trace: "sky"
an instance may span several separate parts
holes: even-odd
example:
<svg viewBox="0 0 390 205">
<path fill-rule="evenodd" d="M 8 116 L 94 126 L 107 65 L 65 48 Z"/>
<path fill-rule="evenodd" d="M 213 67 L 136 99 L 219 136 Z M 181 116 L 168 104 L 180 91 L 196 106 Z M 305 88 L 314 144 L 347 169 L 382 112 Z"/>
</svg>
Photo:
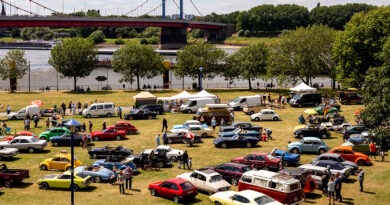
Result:
<svg viewBox="0 0 390 205">
<path fill-rule="evenodd" d="M 226 14 L 235 11 L 241 11 L 248 10 L 253 7 L 264 4 L 294 4 L 304 6 L 310 10 L 316 6 L 318 2 L 323 6 L 337 5 L 349 3 L 363 3 L 380 6 L 386 5 L 390 5 L 390 0 L 184 0 L 184 14 L 205 15 L 213 12 L 219 14 Z M 161 9 L 160 5 L 163 0 L 31 0 L 56 11 L 68 13 L 75 11 L 85 11 L 89 9 L 93 9 L 100 10 L 102 15 L 120 15 L 124 14 L 130 16 L 138 16 L 146 14 L 153 15 L 161 15 Z M 30 3 L 30 0 L 2 0 L 12 4 L 31 12 L 45 15 L 49 15 L 50 11 L 41 7 L 36 6 L 34 3 Z M 166 0 L 166 13 L 169 15 L 179 13 L 178 5 L 180 0 Z M 14 14 L 27 14 L 19 10 L 6 6 L 6 12 Z M 199 11 L 199 13 L 196 9 L 193 5 L 195 5 Z"/>
</svg>

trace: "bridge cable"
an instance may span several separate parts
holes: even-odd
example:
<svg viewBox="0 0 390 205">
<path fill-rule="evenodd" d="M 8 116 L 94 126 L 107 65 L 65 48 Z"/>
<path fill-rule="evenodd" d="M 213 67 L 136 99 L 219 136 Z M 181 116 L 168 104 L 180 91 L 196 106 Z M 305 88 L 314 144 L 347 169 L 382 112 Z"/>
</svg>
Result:
<svg viewBox="0 0 390 205">
<path fill-rule="evenodd" d="M 197 7 L 193 2 L 194 1 L 190 0 L 191 4 L 192 4 L 199 14 L 199 15 L 203 17 L 202 13 L 200 11 Z"/>
<path fill-rule="evenodd" d="M 179 10 L 180 10 L 180 7 L 176 1 L 177 0 L 173 0 L 174 3 Z M 187 14 L 184 12 L 184 8 L 183 10 L 183 15 Z"/>
<path fill-rule="evenodd" d="M 30 2 L 34 3 L 39 6 L 43 8 L 53 12 L 56 13 L 61 13 L 59 12 L 58 12 L 43 5 L 32 0 L 30 0 Z"/>
<path fill-rule="evenodd" d="M 5 1 L 1 0 L 1 2 L 12 7 L 18 9 L 16 10 L 20 10 L 30 14 L 30 15 L 41 16 L 37 14 L 32 12 L 16 6 L 12 4 Z"/>
<path fill-rule="evenodd" d="M 148 15 L 153 12 L 160 8 L 162 5 L 162 3 L 160 4 L 148 12 L 143 15 Z"/>
<path fill-rule="evenodd" d="M 146 0 L 146 1 L 139 5 L 135 8 L 129 11 L 122 15 L 127 15 L 137 10 L 143 6 L 147 3 L 148 3 L 149 0 Z"/>
</svg>

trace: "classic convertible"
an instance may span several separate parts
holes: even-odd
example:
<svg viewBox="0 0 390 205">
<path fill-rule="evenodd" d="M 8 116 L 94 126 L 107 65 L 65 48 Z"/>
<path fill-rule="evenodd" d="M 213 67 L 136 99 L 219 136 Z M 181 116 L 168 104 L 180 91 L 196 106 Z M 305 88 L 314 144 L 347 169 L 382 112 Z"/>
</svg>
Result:
<svg viewBox="0 0 390 205">
<path fill-rule="evenodd" d="M 91 177 L 95 183 L 99 183 L 103 181 L 107 181 L 114 177 L 114 172 L 106 168 L 99 166 L 80 166 L 75 168 L 75 172 L 83 173 L 87 175 L 91 176 Z"/>
<path fill-rule="evenodd" d="M 128 166 L 130 166 L 132 169 L 134 173 L 139 173 L 139 171 L 135 163 L 133 163 L 134 157 L 120 158 L 112 157 L 108 157 L 105 159 L 96 160 L 93 164 L 93 166 L 102 166 L 110 170 L 113 170 L 114 166 L 119 170 L 120 169 L 124 169 Z"/>
<path fill-rule="evenodd" d="M 61 174 L 49 174 L 38 180 L 38 184 L 41 189 L 45 190 L 51 188 L 55 188 L 70 189 L 71 187 L 71 175 L 69 171 L 68 171 Z M 75 191 L 79 189 L 80 188 L 87 188 L 91 182 L 91 177 L 83 173 L 77 172 L 76 172 L 74 176 L 74 183 L 73 190 Z"/>
<path fill-rule="evenodd" d="M 109 156 L 114 155 L 120 157 L 125 157 L 133 154 L 133 150 L 132 149 L 128 149 L 121 146 L 113 147 L 109 147 L 111 146 L 107 145 L 103 147 L 96 147 L 89 150 L 88 153 L 92 159 L 105 159 Z"/>
<path fill-rule="evenodd" d="M 255 146 L 259 141 L 260 140 L 256 137 L 248 136 L 244 136 L 240 134 L 229 137 L 218 137 L 217 139 L 213 140 L 213 142 L 216 147 L 220 147 L 224 148 L 238 146 L 245 146 L 249 148 Z"/>
<path fill-rule="evenodd" d="M 169 144 L 176 143 L 187 143 L 186 138 L 187 140 L 186 136 L 188 132 L 186 131 L 179 131 L 181 132 L 171 133 L 167 133 L 167 137 L 168 141 Z M 194 143 L 201 143 L 202 141 L 200 136 L 198 135 L 194 135 Z"/>
<path fill-rule="evenodd" d="M 239 192 L 233 191 L 228 191 L 218 192 L 208 197 L 213 204 L 235 205 L 241 204 L 254 205 L 260 204 L 263 205 L 282 205 L 282 203 L 278 202 L 274 199 L 265 194 L 256 191 L 250 190 L 244 190 Z"/>
</svg>

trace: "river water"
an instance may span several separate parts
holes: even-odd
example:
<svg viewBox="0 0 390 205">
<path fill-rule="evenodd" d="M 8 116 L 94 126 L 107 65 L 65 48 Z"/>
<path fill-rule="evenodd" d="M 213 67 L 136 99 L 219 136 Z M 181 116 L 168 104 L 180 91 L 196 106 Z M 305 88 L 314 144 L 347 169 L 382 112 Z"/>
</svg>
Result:
<svg viewBox="0 0 390 205">
<path fill-rule="evenodd" d="M 65 78 L 58 74 L 52 66 L 47 63 L 50 56 L 50 50 L 25 50 L 25 57 L 30 63 L 30 86 L 31 90 L 37 90 L 48 87 L 52 90 L 69 90 L 73 89 L 73 79 Z M 91 90 L 100 90 L 102 86 L 109 85 L 114 89 L 135 89 L 137 84 L 124 83 L 119 82 L 121 75 L 115 72 L 111 69 L 103 68 L 95 68 L 89 76 L 77 79 L 77 84 L 85 89 L 89 86 Z M 236 88 L 248 88 L 248 80 L 236 80 L 231 84 L 221 76 L 215 76 L 215 78 L 210 80 L 206 79 L 203 80 L 203 89 L 214 88 L 225 88 L 229 87 Z M 188 89 L 192 88 L 192 83 L 197 82 L 197 79 L 186 78 L 184 79 L 175 77 L 174 73 L 170 72 L 170 87 L 173 89 Z M 140 86 L 149 85 L 153 88 L 155 86 L 162 86 L 163 82 L 162 77 L 158 76 L 151 79 L 140 79 Z M 25 91 L 29 89 L 29 75 L 28 72 L 22 79 L 18 79 L 18 90 Z M 264 88 L 266 84 L 272 81 L 264 81 L 260 79 L 255 79 L 252 83 L 253 88 L 257 88 L 257 82 L 260 88 Z M 323 83 L 326 86 L 330 86 L 330 79 L 321 77 L 313 80 L 313 82 Z M 0 90 L 7 90 L 9 87 L 9 80 L 0 80 Z M 230 54 L 233 53 L 239 49 L 238 47 L 230 47 L 226 48 L 221 48 Z M 109 79 L 101 83 L 95 80 L 96 76 L 105 76 Z M 8 49 L 0 49 L 0 58 L 4 58 L 9 51 Z M 99 60 L 112 59 L 112 55 L 99 55 Z M 166 60 L 174 62 L 176 61 L 176 56 L 163 56 Z M 104 48 L 103 50 L 114 50 L 117 48 Z M 274 81 L 273 84 L 277 84 Z"/>
</svg>

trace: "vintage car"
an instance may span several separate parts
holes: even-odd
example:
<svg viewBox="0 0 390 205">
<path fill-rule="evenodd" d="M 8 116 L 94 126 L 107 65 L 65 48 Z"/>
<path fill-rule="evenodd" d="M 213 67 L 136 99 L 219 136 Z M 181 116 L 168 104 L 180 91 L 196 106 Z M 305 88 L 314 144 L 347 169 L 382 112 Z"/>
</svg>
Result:
<svg viewBox="0 0 390 205">
<path fill-rule="evenodd" d="M 186 120 L 188 121 L 184 121 L 186 122 L 182 124 L 174 125 L 172 129 L 182 129 L 189 126 L 190 125 L 200 125 L 205 128 L 208 128 L 208 125 L 206 124 L 202 124 L 200 121 L 196 120 Z"/>
<path fill-rule="evenodd" d="M 171 167 L 172 165 L 172 163 L 166 154 L 166 150 L 164 149 L 146 149 L 141 152 L 138 155 L 134 156 L 134 161 L 133 161 L 138 167 L 147 168 L 144 166 L 150 164 L 150 160 L 151 160 L 153 161 L 151 163 L 155 165 L 155 167 L 161 168 L 166 167 Z M 152 159 L 150 159 L 150 155 L 152 151 L 153 152 L 153 156 Z"/>
<path fill-rule="evenodd" d="M 313 163 L 314 166 L 318 166 L 328 168 L 330 169 L 331 174 L 336 175 L 334 174 L 338 173 L 345 179 L 347 179 L 351 174 L 351 169 L 349 166 L 345 166 L 338 162 L 330 160 L 320 160 Z"/>
<path fill-rule="evenodd" d="M 312 164 L 313 163 L 320 160 L 329 160 L 336 161 L 342 164 L 343 165 L 351 168 L 351 174 L 355 174 L 355 173 L 358 169 L 358 165 L 356 163 L 349 161 L 345 160 L 343 157 L 338 154 L 328 153 L 323 153 L 312 160 Z"/>
<path fill-rule="evenodd" d="M 282 159 L 282 163 L 284 167 L 291 166 L 298 166 L 300 163 L 300 154 L 296 154 L 288 152 L 284 150 L 277 149 L 274 154 L 276 158 L 278 158 Z"/>
<path fill-rule="evenodd" d="M 45 140 L 40 140 L 32 136 L 19 136 L 10 141 L 4 141 L 0 142 L 0 147 L 7 148 L 16 148 L 20 150 L 21 151 L 27 151 L 30 153 L 32 153 L 36 151 L 37 150 L 43 150 L 47 145 L 47 141 Z"/>
<path fill-rule="evenodd" d="M 109 156 L 114 155 L 120 157 L 126 157 L 133 154 L 133 150 L 132 149 L 128 149 L 121 146 L 113 147 L 109 147 L 111 146 L 107 145 L 103 147 L 95 147 L 88 150 L 88 153 L 92 159 L 104 159 L 108 157 Z"/>
<path fill-rule="evenodd" d="M 337 104 L 335 104 L 326 112 L 329 113 L 336 113 L 340 112 L 341 106 Z M 318 114 L 319 115 L 324 115 L 324 104 L 320 105 L 314 108 L 314 109 Z"/>
<path fill-rule="evenodd" d="M 253 137 L 260 138 L 261 134 L 261 133 L 255 130 L 246 130 L 239 128 L 237 128 L 231 131 L 220 131 L 218 134 L 219 137 L 230 137 L 234 136 L 238 134 L 242 136 L 249 136 Z"/>
<path fill-rule="evenodd" d="M 298 167 L 298 170 L 302 170 L 306 172 L 310 173 L 310 174 L 316 185 L 320 190 L 322 187 L 322 180 L 323 174 L 324 176 L 327 172 L 329 173 L 327 168 L 325 167 L 316 166 L 311 164 L 303 164 Z"/>
<path fill-rule="evenodd" d="M 369 144 L 367 143 L 360 143 L 352 142 L 348 140 L 346 141 L 342 144 L 340 145 L 343 146 L 348 146 L 352 148 L 355 152 L 360 152 L 364 154 L 369 155 L 370 153 Z M 379 150 L 378 148 L 377 146 L 377 150 Z"/>
<path fill-rule="evenodd" d="M 69 170 L 71 167 L 71 155 L 67 153 L 60 153 L 51 158 L 49 158 L 40 163 L 39 166 L 41 170 L 58 170 L 62 171 Z M 74 167 L 75 167 L 83 165 L 83 163 L 79 160 L 75 158 L 74 159 Z"/>
<path fill-rule="evenodd" d="M 292 176 L 288 176 L 278 173 L 264 170 L 260 170 L 256 171 L 252 170 L 244 173 L 241 178 L 238 184 L 238 191 L 251 190 L 259 192 L 267 195 L 275 199 L 283 204 L 299 204 L 303 201 L 302 196 L 302 189 L 300 181 L 296 179 Z"/>
<path fill-rule="evenodd" d="M 322 127 L 324 127 L 328 130 L 334 131 L 338 131 L 344 129 L 345 127 L 350 126 L 350 123 L 348 122 L 344 122 L 336 123 L 334 122 L 331 121 L 327 122 L 323 122 L 319 125 Z"/>
<path fill-rule="evenodd" d="M 295 130 L 294 132 L 294 136 L 299 139 L 303 137 L 316 137 L 324 139 L 326 138 L 330 138 L 331 136 L 329 132 L 328 132 L 326 128 L 324 128 L 316 126 L 310 126 L 308 127 L 307 127 Z"/>
<path fill-rule="evenodd" d="M 169 131 L 173 133 L 189 131 L 190 132 L 200 136 L 203 138 L 205 138 L 212 135 L 213 134 L 213 130 L 207 127 L 208 128 L 206 128 L 201 125 L 189 125 L 185 127 L 180 129 L 176 129 L 174 128 Z"/>
<path fill-rule="evenodd" d="M 168 141 L 169 144 L 176 143 L 188 143 L 187 136 L 188 131 L 178 131 L 180 132 L 171 133 L 167 133 L 167 137 Z M 202 142 L 201 137 L 202 136 L 198 135 L 194 134 L 193 143 L 200 143 Z"/>
<path fill-rule="evenodd" d="M 249 148 L 257 145 L 259 141 L 259 138 L 250 136 L 243 136 L 242 134 L 238 134 L 231 137 L 219 137 L 213 140 L 215 147 L 227 148 L 228 147 L 247 147 Z"/>
<path fill-rule="evenodd" d="M 303 189 L 305 193 L 309 193 L 313 192 L 316 188 L 316 183 L 314 179 L 316 177 L 311 176 L 311 172 L 309 171 L 304 170 L 300 169 L 282 169 L 284 170 L 280 170 L 279 173 L 289 176 L 293 176 L 296 179 L 300 181 L 304 181 L 305 183 Z M 320 180 L 322 179 L 320 178 L 316 178 Z"/>
<path fill-rule="evenodd" d="M 274 110 L 268 109 L 264 109 L 260 111 L 260 112 L 252 114 L 250 117 L 251 121 L 258 121 L 271 120 L 276 121 L 281 120 L 280 116 Z"/>
<path fill-rule="evenodd" d="M 68 170 L 68 172 L 64 172 L 63 174 L 51 174 L 47 175 L 42 178 L 41 177 L 38 181 L 39 188 L 43 189 L 44 190 L 51 188 L 67 189 L 71 189 L 71 174 Z M 79 189 L 83 189 L 88 188 L 92 180 L 91 177 L 85 174 L 80 172 L 76 172 L 74 175 L 74 183 L 73 190 L 76 191 Z"/>
<path fill-rule="evenodd" d="M 127 120 L 146 119 L 151 119 L 156 118 L 156 113 L 151 111 L 147 109 L 132 109 L 130 112 L 125 114 L 124 117 Z"/>
<path fill-rule="evenodd" d="M 102 131 L 95 131 L 90 133 L 92 140 L 96 141 L 103 140 L 110 140 L 114 139 L 117 140 L 121 140 L 126 139 L 126 134 L 124 130 L 118 130 L 114 128 L 108 128 Z"/>
<path fill-rule="evenodd" d="M 367 131 L 367 130 L 364 126 L 360 125 L 352 125 L 347 127 L 343 130 L 342 131 L 344 139 L 348 139 L 350 135 L 355 134 L 359 134 L 365 131 Z"/>
<path fill-rule="evenodd" d="M 198 169 L 200 170 L 195 170 L 191 172 L 180 174 L 175 177 L 180 178 L 186 180 L 190 182 L 194 185 L 200 190 L 205 192 L 211 195 L 212 194 L 221 191 L 226 191 L 230 190 L 231 185 L 226 181 L 223 178 L 219 173 L 209 169 Z"/>
<path fill-rule="evenodd" d="M 38 136 L 40 139 L 50 141 L 50 138 L 54 136 L 60 136 L 66 133 L 67 134 L 71 134 L 70 130 L 65 127 L 53 127 L 39 134 L 39 136 Z"/>
<path fill-rule="evenodd" d="M 251 170 L 250 166 L 248 165 L 230 162 L 226 163 L 214 166 L 207 167 L 204 169 L 210 169 L 215 171 L 221 174 L 223 178 L 224 179 L 233 185 L 237 185 L 240 178 L 241 178 L 242 174 L 250 170 Z"/>
<path fill-rule="evenodd" d="M 289 142 L 287 149 L 288 151 L 296 154 L 299 153 L 317 153 L 321 154 L 327 152 L 330 148 L 325 142 L 318 138 L 314 137 L 304 137 L 298 142 Z"/>
<path fill-rule="evenodd" d="M 237 128 L 239 128 L 243 130 L 247 130 L 260 132 L 262 131 L 262 127 L 255 125 L 254 125 L 249 122 L 235 122 L 231 124 L 233 125 L 227 126 L 221 126 L 219 132 L 229 132 L 235 130 Z"/>
<path fill-rule="evenodd" d="M 22 182 L 25 178 L 29 178 L 30 177 L 29 172 L 29 170 L 25 169 L 10 169 L 5 165 L 7 164 L 0 164 L 0 186 L 4 185 L 4 186 L 8 188 L 10 187 L 14 184 Z"/>
<path fill-rule="evenodd" d="M 167 198 L 173 199 L 174 202 L 178 203 L 183 202 L 187 200 L 193 200 L 197 194 L 198 193 L 197 189 L 198 188 L 189 182 L 189 181 L 182 179 L 176 178 L 175 178 L 167 180 L 153 183 L 148 185 L 148 189 L 149 189 L 152 196 L 156 196 L 158 195 Z"/>
<path fill-rule="evenodd" d="M 3 141 L 9 141 L 13 139 L 18 136 L 33 136 L 37 138 L 37 136 L 33 133 L 29 131 L 19 131 L 21 132 L 17 132 L 16 134 L 11 136 L 7 136 L 3 138 Z"/>
<path fill-rule="evenodd" d="M 93 182 L 98 183 L 105 181 L 108 181 L 114 177 L 114 172 L 106 168 L 99 166 L 79 166 L 75 168 L 75 172 L 77 172 L 85 174 L 91 176 Z"/>
<path fill-rule="evenodd" d="M 259 169 L 270 170 L 280 171 L 279 170 L 281 167 L 281 159 L 275 157 L 268 154 L 268 153 L 263 152 L 260 152 L 256 153 L 252 153 L 247 155 L 243 157 L 238 157 L 231 159 L 231 162 L 249 165 L 252 166 L 252 164 L 255 168 Z"/>
<path fill-rule="evenodd" d="M 127 121 L 118 121 L 112 126 L 108 126 L 107 129 L 113 129 L 120 130 L 124 130 L 127 135 L 129 135 L 138 134 L 139 132 L 137 128 L 134 125 Z"/>
<path fill-rule="evenodd" d="M 265 205 L 284 205 L 267 195 L 256 191 L 248 190 L 244 190 L 239 192 L 233 191 L 228 191 L 218 192 L 210 196 L 209 195 L 209 199 L 213 204 L 234 205 L 260 205 L 258 204 Z"/>
<path fill-rule="evenodd" d="M 351 147 L 347 146 L 336 146 L 327 152 L 337 154 L 343 157 L 344 159 L 357 164 L 360 165 L 372 165 L 372 163 L 368 156 L 364 154 L 359 152 L 355 152 Z"/>
<path fill-rule="evenodd" d="M 101 159 L 97 160 L 93 163 L 93 166 L 102 166 L 110 170 L 113 170 L 115 166 L 117 170 L 122 170 L 129 166 L 131 167 L 134 173 L 139 173 L 139 171 L 135 163 L 133 162 L 134 158 L 135 157 L 131 157 L 121 158 L 109 156 L 105 159 Z"/>
<path fill-rule="evenodd" d="M 355 144 L 369 144 L 370 141 L 375 137 L 371 132 L 367 131 L 363 131 L 362 133 L 355 134 L 351 134 L 349 137 L 348 141 L 349 141 Z"/>
<path fill-rule="evenodd" d="M 19 149 L 15 148 L 6 148 L 0 147 L 0 160 L 2 160 L 4 158 L 9 158 L 7 159 L 11 158 L 16 155 L 19 154 Z"/>
<path fill-rule="evenodd" d="M 66 134 L 66 133 L 60 136 L 55 136 L 50 138 L 50 143 L 51 141 L 52 146 L 71 146 L 71 134 Z M 73 136 L 73 140 L 74 146 L 83 146 L 84 144 L 82 135 L 76 134 Z M 91 138 L 89 134 L 87 137 L 87 143 L 91 141 Z"/>
<path fill-rule="evenodd" d="M 177 158 L 178 156 L 183 154 L 184 152 L 183 150 L 175 149 L 172 148 L 168 146 L 162 145 L 160 145 L 155 148 L 155 152 L 164 153 L 165 153 L 167 158 L 172 162 L 177 161 Z"/>
</svg>

